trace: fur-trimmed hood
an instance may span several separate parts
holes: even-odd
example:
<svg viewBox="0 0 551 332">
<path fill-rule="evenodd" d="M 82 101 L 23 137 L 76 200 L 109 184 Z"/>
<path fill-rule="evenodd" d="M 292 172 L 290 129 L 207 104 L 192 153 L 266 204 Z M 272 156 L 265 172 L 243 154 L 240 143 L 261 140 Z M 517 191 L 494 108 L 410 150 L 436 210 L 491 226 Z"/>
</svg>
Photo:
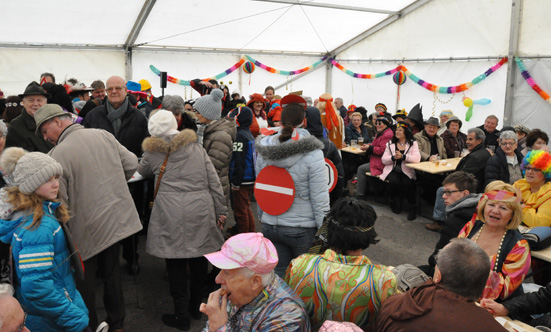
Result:
<svg viewBox="0 0 551 332">
<path fill-rule="evenodd" d="M 166 139 L 158 137 L 149 137 L 144 140 L 142 144 L 143 150 L 147 152 L 156 152 L 167 153 L 170 151 L 171 153 L 183 146 L 197 141 L 197 135 L 193 130 L 189 129 L 185 129 L 171 137 L 169 142 Z"/>
<path fill-rule="evenodd" d="M 283 143 L 279 142 L 279 138 L 280 134 L 266 137 L 259 137 L 256 139 L 255 146 L 256 152 L 261 155 L 267 160 L 273 161 L 275 166 L 277 162 L 288 165 L 280 165 L 284 167 L 294 164 L 302 155 L 310 152 L 323 149 L 323 143 L 315 137 L 310 135 L 305 129 L 297 129 L 299 134 L 299 138 L 296 142 L 291 139 Z"/>
</svg>

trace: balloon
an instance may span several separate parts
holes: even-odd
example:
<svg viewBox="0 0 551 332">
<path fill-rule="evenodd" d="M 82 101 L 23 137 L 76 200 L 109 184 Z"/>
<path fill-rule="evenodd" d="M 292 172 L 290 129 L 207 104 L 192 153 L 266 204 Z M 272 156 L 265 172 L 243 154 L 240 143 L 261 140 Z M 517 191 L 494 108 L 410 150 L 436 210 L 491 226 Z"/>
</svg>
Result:
<svg viewBox="0 0 551 332">
<path fill-rule="evenodd" d="M 466 97 L 466 98 L 463 99 L 463 102 L 464 106 L 469 107 L 471 107 L 473 104 L 473 102 L 471 98 Z"/>
<path fill-rule="evenodd" d="M 477 100 L 473 101 L 474 104 L 481 105 L 487 105 L 491 103 L 491 100 L 486 98 L 484 98 Z"/>
<path fill-rule="evenodd" d="M 243 64 L 243 71 L 248 74 L 252 74 L 254 72 L 255 68 L 255 67 L 254 63 L 248 61 Z"/>
</svg>

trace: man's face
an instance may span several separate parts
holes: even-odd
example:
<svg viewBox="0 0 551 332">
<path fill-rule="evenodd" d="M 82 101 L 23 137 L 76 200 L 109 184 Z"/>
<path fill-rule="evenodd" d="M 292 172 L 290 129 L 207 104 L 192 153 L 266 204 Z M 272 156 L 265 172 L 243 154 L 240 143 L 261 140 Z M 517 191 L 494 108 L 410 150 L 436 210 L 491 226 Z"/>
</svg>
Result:
<svg viewBox="0 0 551 332">
<path fill-rule="evenodd" d="M 508 139 L 503 139 L 505 140 L 500 140 L 500 146 L 504 153 L 509 156 L 513 156 L 514 154 L 514 152 L 518 145 L 515 141 L 516 140 Z"/>
<path fill-rule="evenodd" d="M 337 109 L 343 106 L 343 102 L 339 100 L 337 100 L 334 102 Z"/>
<path fill-rule="evenodd" d="M 468 133 L 466 142 L 468 150 L 471 151 L 477 146 L 482 143 L 482 140 L 477 140 L 476 138 L 476 134 L 474 133 Z"/>
<path fill-rule="evenodd" d="M 23 102 L 23 106 L 27 112 L 30 116 L 34 117 L 34 115 L 39 108 L 47 104 L 47 99 L 45 96 L 41 95 L 30 95 L 28 96 L 24 96 L 22 102 Z"/>
<path fill-rule="evenodd" d="M 92 97 L 94 98 L 98 98 L 102 100 L 105 98 L 106 94 L 106 90 L 103 88 L 99 88 L 92 91 Z"/>
<path fill-rule="evenodd" d="M 40 131 L 43 136 L 44 140 L 48 142 L 53 145 L 56 145 L 59 137 L 60 136 L 62 131 L 61 126 L 61 122 L 58 118 L 54 118 L 54 119 L 47 121 L 41 125 Z"/>
<path fill-rule="evenodd" d="M 497 126 L 497 120 L 496 120 L 492 118 L 487 118 L 485 121 L 484 125 L 484 129 L 489 133 L 493 133 L 495 130 Z"/>
<path fill-rule="evenodd" d="M 41 76 L 41 82 L 48 83 L 54 83 L 52 77 L 47 75 L 48 76 Z"/>
<path fill-rule="evenodd" d="M 425 126 L 425 130 L 428 136 L 431 137 L 435 136 L 439 128 L 438 126 L 428 124 L 426 125 Z"/>
<path fill-rule="evenodd" d="M 216 283 L 220 284 L 222 289 L 226 291 L 228 295 L 228 299 L 237 307 L 241 307 L 251 302 L 257 295 L 253 289 L 252 285 L 254 276 L 249 278 L 245 276 L 239 268 L 237 269 L 221 270 L 215 279 Z"/>
<path fill-rule="evenodd" d="M 118 77 L 112 77 L 107 80 L 106 84 L 107 96 L 109 102 L 117 109 L 124 101 L 126 97 L 127 91 L 124 80 Z"/>
<path fill-rule="evenodd" d="M 444 192 L 442 196 L 444 200 L 445 205 L 448 206 L 453 203 L 469 194 L 468 190 L 461 191 L 456 187 L 455 183 L 450 183 L 452 184 L 448 184 L 444 185 Z"/>
</svg>

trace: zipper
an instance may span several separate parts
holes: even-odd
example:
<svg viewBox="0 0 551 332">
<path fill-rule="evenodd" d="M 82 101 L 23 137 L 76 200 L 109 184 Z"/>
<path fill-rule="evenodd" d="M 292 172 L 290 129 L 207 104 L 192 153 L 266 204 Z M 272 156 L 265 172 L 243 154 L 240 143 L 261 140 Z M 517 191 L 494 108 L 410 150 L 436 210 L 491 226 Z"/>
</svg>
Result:
<svg viewBox="0 0 551 332">
<path fill-rule="evenodd" d="M 71 302 L 73 302 L 66 288 L 64 288 L 64 292 L 67 299 Z"/>
</svg>

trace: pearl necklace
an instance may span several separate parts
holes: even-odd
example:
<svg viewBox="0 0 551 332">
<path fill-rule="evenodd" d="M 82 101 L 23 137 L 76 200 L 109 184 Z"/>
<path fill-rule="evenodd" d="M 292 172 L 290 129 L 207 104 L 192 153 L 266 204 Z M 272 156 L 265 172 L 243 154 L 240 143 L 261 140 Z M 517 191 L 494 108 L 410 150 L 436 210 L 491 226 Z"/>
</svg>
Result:
<svg viewBox="0 0 551 332">
<path fill-rule="evenodd" d="M 501 248 L 507 233 L 507 230 L 505 230 L 505 231 L 502 238 L 498 248 L 496 257 L 496 261 L 494 265 L 494 271 L 497 272 L 497 260 L 499 259 L 500 255 Z M 474 243 L 477 243 L 480 236 L 484 228 L 485 224 L 483 224 L 481 228 L 477 234 L 474 240 Z M 491 261 L 491 258 L 490 259 Z"/>
<path fill-rule="evenodd" d="M 400 144 L 400 146 L 405 146 L 406 143 L 404 143 L 406 142 L 402 143 L 398 141 L 398 144 Z"/>
</svg>

